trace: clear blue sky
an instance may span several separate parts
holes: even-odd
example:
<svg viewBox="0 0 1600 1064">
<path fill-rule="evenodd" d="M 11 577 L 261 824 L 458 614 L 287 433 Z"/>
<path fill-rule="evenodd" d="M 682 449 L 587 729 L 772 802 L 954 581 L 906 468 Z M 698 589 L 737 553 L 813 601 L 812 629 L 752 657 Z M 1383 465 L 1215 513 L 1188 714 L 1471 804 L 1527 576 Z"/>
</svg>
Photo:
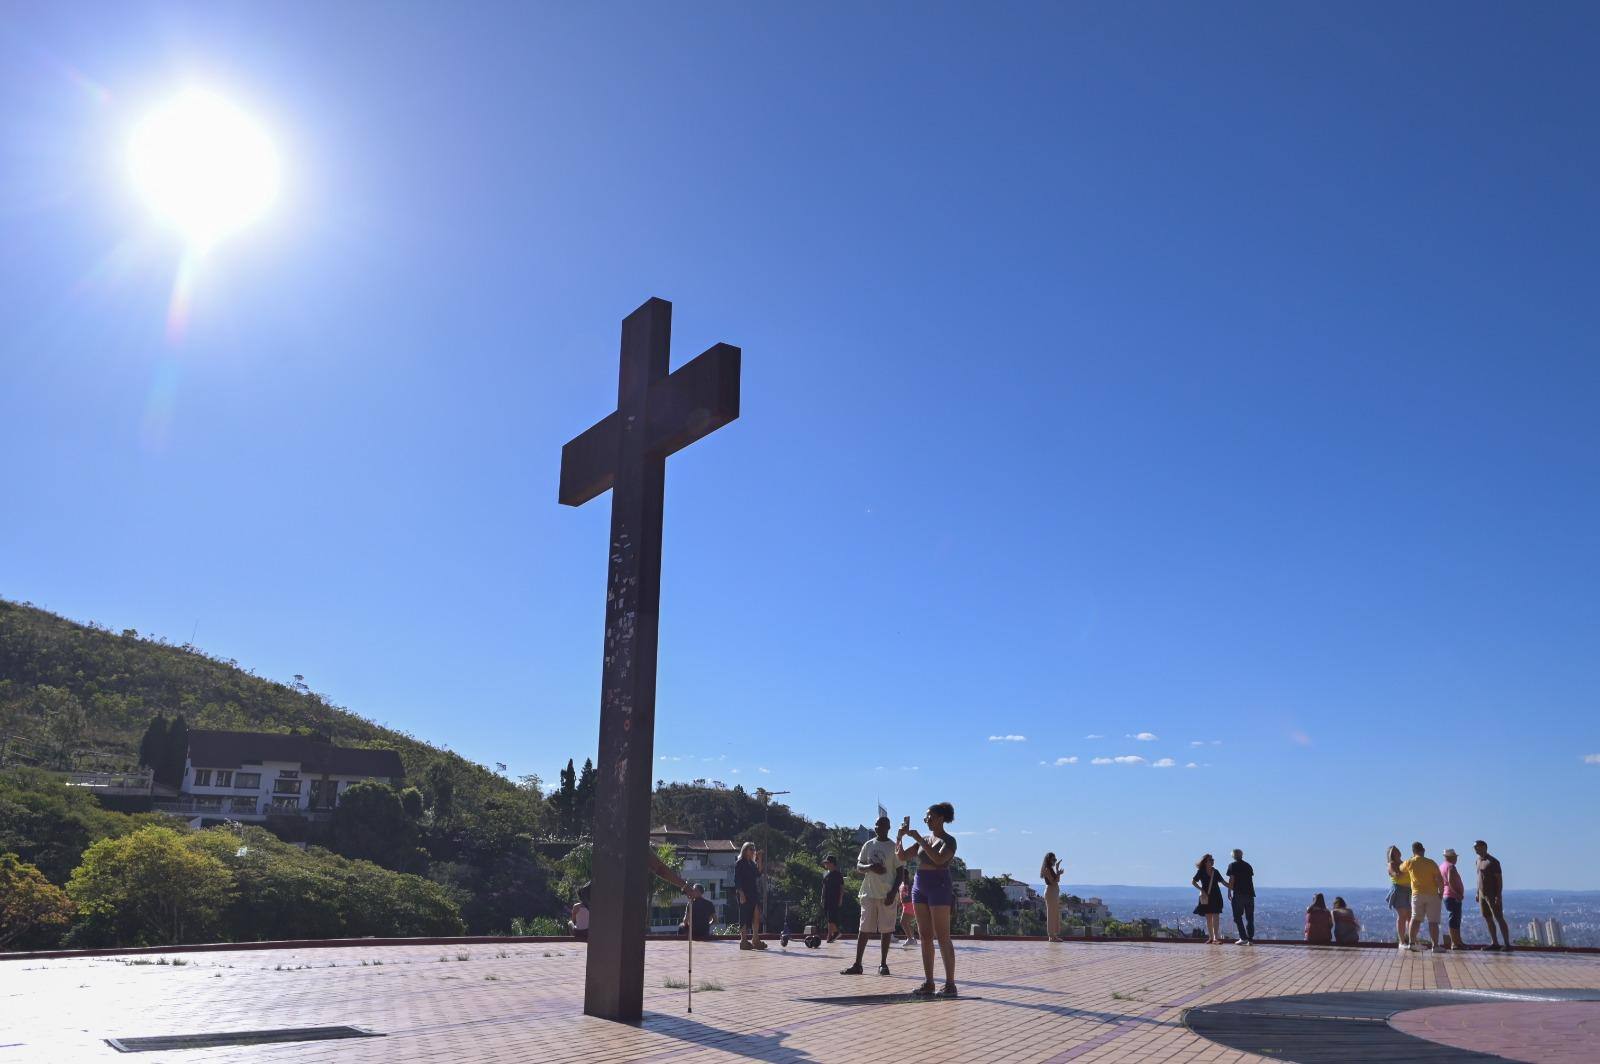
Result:
<svg viewBox="0 0 1600 1064">
<path fill-rule="evenodd" d="M 872 5 L 784 11 L 770 5 L 54 4 L 11 5 L 0 27 L 0 445 L 5 473 L 0 592 L 77 618 L 166 635 L 285 679 L 296 673 L 340 704 L 478 759 L 546 777 L 596 749 L 608 497 L 575 511 L 555 504 L 560 445 L 613 407 L 619 319 L 652 294 L 675 303 L 675 364 L 722 340 L 744 348 L 743 418 L 670 461 L 657 744 L 661 778 L 713 778 L 792 791 L 796 808 L 834 822 L 953 800 L 969 863 L 1033 877 L 1044 848 L 1063 854 L 1070 882 L 1183 883 L 1200 851 L 1245 847 L 1267 885 L 1376 885 L 1387 843 L 1494 844 L 1513 886 L 1600 887 L 1600 629 L 1600 336 L 1596 8 L 1588 5 Z M 273 215 L 216 250 L 199 273 L 181 336 L 165 320 L 181 249 L 130 194 L 121 159 L 128 127 L 152 104 L 191 81 L 215 86 L 268 125 L 285 159 L 285 191 Z"/>
</svg>

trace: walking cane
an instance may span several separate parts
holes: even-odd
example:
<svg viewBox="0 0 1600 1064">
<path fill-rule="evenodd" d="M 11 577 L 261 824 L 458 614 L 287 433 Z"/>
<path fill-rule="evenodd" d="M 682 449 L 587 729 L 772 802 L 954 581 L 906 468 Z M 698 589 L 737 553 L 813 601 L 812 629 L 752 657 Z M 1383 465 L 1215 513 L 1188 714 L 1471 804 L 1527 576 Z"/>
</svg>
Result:
<svg viewBox="0 0 1600 1064">
<path fill-rule="evenodd" d="M 688 934 L 688 1005 L 687 1012 L 692 1016 L 693 973 L 692 959 L 694 935 L 693 930 L 694 924 L 693 897 L 686 891 L 687 906 L 685 923 Z"/>
</svg>

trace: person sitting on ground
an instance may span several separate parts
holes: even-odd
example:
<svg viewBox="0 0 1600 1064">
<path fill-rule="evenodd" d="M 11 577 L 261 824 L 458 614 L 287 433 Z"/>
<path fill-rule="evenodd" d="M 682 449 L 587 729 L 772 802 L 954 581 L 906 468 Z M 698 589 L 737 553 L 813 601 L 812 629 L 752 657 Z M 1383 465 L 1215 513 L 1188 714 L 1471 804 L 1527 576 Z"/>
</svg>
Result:
<svg viewBox="0 0 1600 1064">
<path fill-rule="evenodd" d="M 1451 848 L 1445 848 L 1443 855 L 1445 859 L 1439 866 L 1443 882 L 1443 905 L 1448 918 L 1448 947 L 1456 950 L 1465 949 L 1461 934 L 1461 927 L 1465 889 L 1463 880 L 1457 868 L 1457 852 Z"/>
<path fill-rule="evenodd" d="M 1324 895 L 1320 892 L 1315 894 L 1313 899 L 1305 914 L 1304 931 L 1304 939 L 1308 944 L 1327 945 L 1333 942 L 1333 918 L 1326 905 Z"/>
<path fill-rule="evenodd" d="M 826 871 L 822 880 L 820 901 L 825 932 L 825 941 L 831 943 L 839 937 L 838 919 L 842 901 L 844 882 L 844 875 L 839 871 L 837 856 L 830 853 L 824 858 L 823 866 Z"/>
<path fill-rule="evenodd" d="M 574 937 L 580 941 L 587 941 L 590 919 L 589 905 L 591 885 L 586 883 L 578 889 L 577 900 L 571 907 L 569 923 L 569 928 Z"/>
<path fill-rule="evenodd" d="M 1485 840 L 1477 840 L 1474 845 L 1474 851 L 1477 857 L 1477 882 L 1475 890 L 1481 914 L 1487 927 L 1491 940 L 1488 950 L 1512 951 L 1512 942 L 1503 908 L 1503 876 L 1500 862 L 1490 854 Z M 1499 937 L 1495 931 L 1498 923 Z"/>
<path fill-rule="evenodd" d="M 1411 889 L 1411 921 L 1409 931 L 1410 951 L 1421 952 L 1418 935 L 1424 920 L 1428 923 L 1430 947 L 1437 950 L 1439 943 L 1443 880 L 1438 865 L 1425 855 L 1423 843 L 1413 842 L 1412 855 L 1401 867 L 1409 878 Z"/>
<path fill-rule="evenodd" d="M 895 923 L 899 862 L 895 844 L 887 837 L 891 821 L 887 816 L 879 816 L 875 822 L 874 836 L 865 842 L 858 856 L 857 871 L 863 876 L 859 892 L 860 918 L 854 963 L 840 973 L 847 975 L 857 975 L 863 972 L 862 961 L 869 937 L 880 938 L 880 975 L 890 975 L 887 962 Z"/>
<path fill-rule="evenodd" d="M 1358 917 L 1342 897 L 1336 897 L 1333 904 L 1332 913 L 1335 942 L 1340 945 L 1356 945 L 1360 939 L 1360 923 Z"/>
<path fill-rule="evenodd" d="M 686 908 L 684 920 L 679 925 L 679 932 L 688 932 L 692 921 L 692 935 L 694 940 L 712 940 L 711 924 L 715 914 L 715 907 L 711 901 L 703 897 L 703 888 L 698 884 L 692 884 L 688 892 L 689 903 Z"/>
</svg>

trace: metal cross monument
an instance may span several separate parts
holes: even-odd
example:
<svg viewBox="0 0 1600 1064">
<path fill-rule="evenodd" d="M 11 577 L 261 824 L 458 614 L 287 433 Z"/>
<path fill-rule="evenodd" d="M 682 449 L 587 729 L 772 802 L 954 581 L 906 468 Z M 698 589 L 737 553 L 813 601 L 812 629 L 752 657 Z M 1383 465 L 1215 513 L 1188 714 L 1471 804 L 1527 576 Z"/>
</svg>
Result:
<svg viewBox="0 0 1600 1064">
<path fill-rule="evenodd" d="M 720 343 L 669 375 L 671 303 L 652 297 L 623 321 L 617 409 L 562 448 L 559 502 L 577 507 L 610 488 L 612 501 L 595 820 L 593 825 L 592 892 L 584 1012 L 593 1016 L 629 1022 L 641 1019 L 647 907 L 652 885 L 648 866 L 665 458 L 738 417 L 741 350 Z"/>
</svg>

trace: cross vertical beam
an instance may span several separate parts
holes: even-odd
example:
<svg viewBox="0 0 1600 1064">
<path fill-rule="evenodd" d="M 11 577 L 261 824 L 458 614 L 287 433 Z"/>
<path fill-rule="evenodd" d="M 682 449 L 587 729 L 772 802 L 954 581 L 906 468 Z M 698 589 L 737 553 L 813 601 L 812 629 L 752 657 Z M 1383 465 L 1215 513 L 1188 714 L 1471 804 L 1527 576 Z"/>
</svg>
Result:
<svg viewBox="0 0 1600 1064">
<path fill-rule="evenodd" d="M 740 350 L 720 343 L 669 376 L 671 303 L 652 297 L 623 321 L 617 410 L 563 447 L 560 502 L 577 506 L 610 488 L 612 497 L 596 804 L 593 834 L 591 909 L 584 1012 L 594 1016 L 633 1023 L 642 1017 L 644 940 L 652 876 L 648 866 L 665 468 L 666 457 L 739 416 Z"/>
</svg>

